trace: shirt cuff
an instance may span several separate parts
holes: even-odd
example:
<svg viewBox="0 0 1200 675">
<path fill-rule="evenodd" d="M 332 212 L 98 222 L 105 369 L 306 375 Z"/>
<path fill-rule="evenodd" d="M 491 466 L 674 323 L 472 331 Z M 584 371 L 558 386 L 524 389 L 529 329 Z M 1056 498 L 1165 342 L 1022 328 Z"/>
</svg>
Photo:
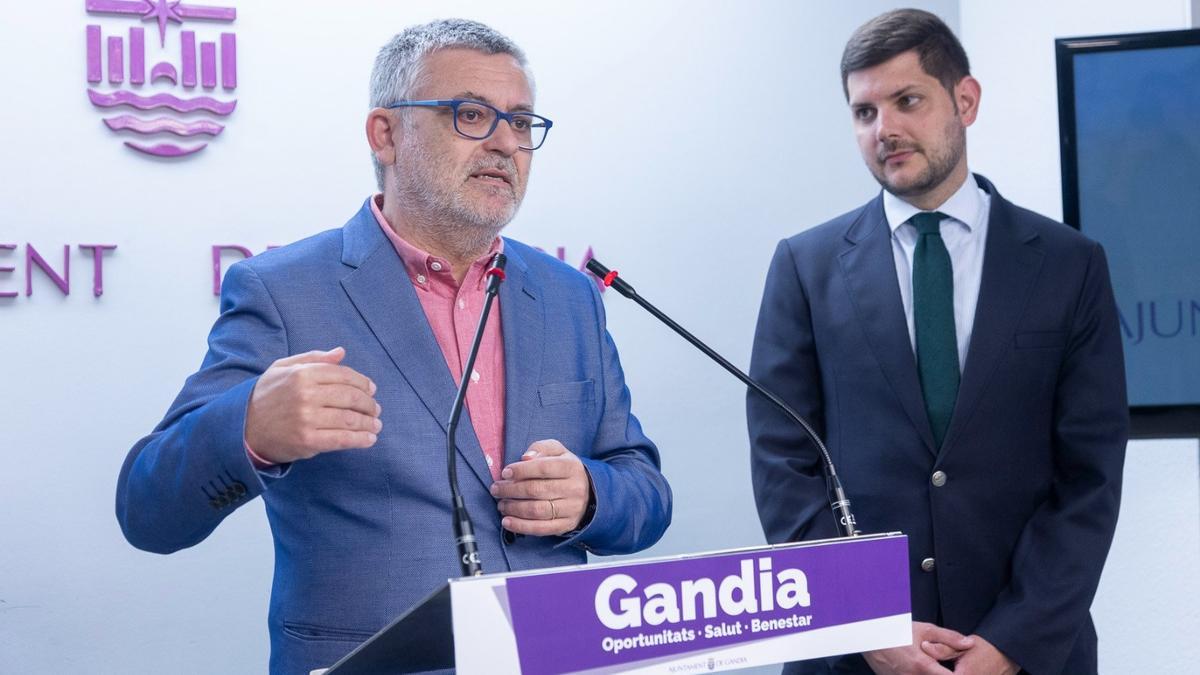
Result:
<svg viewBox="0 0 1200 675">
<path fill-rule="evenodd" d="M 246 453 L 251 462 L 255 468 L 261 470 L 277 466 L 276 464 L 265 459 L 256 454 L 244 438 L 243 442 Z"/>
</svg>

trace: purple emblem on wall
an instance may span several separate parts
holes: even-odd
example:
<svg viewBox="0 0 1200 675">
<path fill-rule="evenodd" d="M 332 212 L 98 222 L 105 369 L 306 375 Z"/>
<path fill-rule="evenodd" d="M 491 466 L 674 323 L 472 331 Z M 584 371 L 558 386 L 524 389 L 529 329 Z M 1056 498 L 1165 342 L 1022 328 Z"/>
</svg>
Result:
<svg viewBox="0 0 1200 675">
<path fill-rule="evenodd" d="M 162 157 L 173 158 L 181 157 L 196 153 L 207 147 L 207 143 L 203 143 L 195 146 L 183 147 L 168 143 L 162 143 L 151 145 L 144 144 L 133 141 L 125 141 L 126 146 L 144 153 Z"/>
<path fill-rule="evenodd" d="M 92 25 L 87 27 L 86 33 L 87 39 L 87 52 L 88 56 L 87 67 L 87 79 L 89 83 L 98 83 L 102 81 L 102 73 L 100 47 L 101 30 L 99 26 Z"/>
<path fill-rule="evenodd" d="M 160 117 L 149 120 L 138 118 L 131 115 L 121 115 L 105 119 L 106 126 L 115 131 L 128 130 L 141 134 L 152 134 L 162 132 L 170 133 L 177 136 L 186 137 L 204 134 L 216 136 L 224 129 L 222 125 L 206 120 L 187 122 L 166 117 Z"/>
<path fill-rule="evenodd" d="M 183 75 L 183 82 L 184 86 L 190 88 L 195 87 L 197 81 L 196 76 L 195 33 L 191 31 L 183 31 L 181 35 L 181 67 Z"/>
<path fill-rule="evenodd" d="M 130 65 L 129 63 L 130 75 L 129 80 L 131 84 L 143 84 L 145 75 L 145 61 L 144 56 L 145 50 L 144 29 L 140 28 L 131 28 L 129 37 L 130 43 Z"/>
<path fill-rule="evenodd" d="M 151 73 L 151 80 L 153 81 L 161 78 L 169 80 L 173 84 L 178 84 L 178 79 L 177 72 L 174 66 L 167 62 L 160 62 L 153 67 Z"/>
<path fill-rule="evenodd" d="M 235 89 L 237 85 L 236 54 L 236 35 L 231 33 L 222 33 L 221 38 L 221 44 L 222 64 L 221 68 L 222 78 L 222 87 L 227 90 Z"/>
<path fill-rule="evenodd" d="M 157 110 L 166 114 L 147 119 L 126 113 L 102 118 L 107 128 L 121 136 L 126 146 L 139 152 L 163 158 L 187 157 L 204 149 L 208 143 L 180 145 L 178 139 L 201 135 L 216 137 L 226 126 L 198 115 L 205 113 L 224 118 L 235 111 L 237 100 L 193 91 L 199 83 L 207 91 L 220 87 L 227 96 L 237 88 L 237 34 L 212 28 L 211 24 L 228 24 L 236 20 L 236 8 L 185 3 L 181 0 L 85 0 L 86 13 L 123 19 L 134 24 L 87 25 L 86 39 L 88 98 L 99 109 L 127 107 L 142 111 Z M 146 40 L 143 24 L 153 22 L 158 31 L 158 45 Z M 146 65 L 153 64 L 147 80 Z M 136 133 L 136 140 L 127 137 Z"/>
<path fill-rule="evenodd" d="M 126 105 L 142 110 L 161 108 L 168 108 L 177 112 L 191 112 L 202 110 L 221 116 L 226 116 L 232 113 L 236 106 L 236 101 L 222 102 L 210 97 L 201 96 L 188 99 L 183 99 L 164 93 L 149 97 L 140 96 L 131 92 L 123 91 L 112 94 L 104 94 L 90 89 L 88 93 L 90 101 L 97 107 L 114 107 Z"/>
<path fill-rule="evenodd" d="M 204 88 L 211 89 L 216 86 L 216 44 L 213 42 L 203 42 L 201 45 L 201 81 Z"/>
<path fill-rule="evenodd" d="M 124 63 L 123 52 L 123 40 L 119 37 L 108 37 L 108 57 L 109 61 L 108 80 L 109 84 L 120 84 L 123 80 L 123 67 Z"/>
<path fill-rule="evenodd" d="M 86 0 L 85 6 L 89 13 L 127 15 L 140 16 L 142 21 L 156 21 L 159 27 L 160 39 L 160 46 L 165 46 L 167 24 L 171 22 L 180 23 L 187 19 L 231 22 L 236 19 L 236 8 L 230 8 L 183 4 L 181 0 Z"/>
</svg>

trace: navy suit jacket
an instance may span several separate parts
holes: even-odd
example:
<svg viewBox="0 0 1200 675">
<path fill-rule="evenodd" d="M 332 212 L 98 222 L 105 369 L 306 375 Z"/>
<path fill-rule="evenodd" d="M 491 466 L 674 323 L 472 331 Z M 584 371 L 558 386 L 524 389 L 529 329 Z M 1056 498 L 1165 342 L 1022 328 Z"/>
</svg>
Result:
<svg viewBox="0 0 1200 675">
<path fill-rule="evenodd" d="M 232 265 L 222 289 L 221 313 L 209 336 L 209 351 L 155 431 L 131 448 L 120 475 L 115 509 L 126 538 L 141 550 L 167 553 L 200 543 L 235 508 L 262 493 L 275 543 L 275 571 L 270 610 L 271 672 L 294 674 L 329 665 L 459 571 L 449 509 L 444 425 L 457 389 L 401 260 L 366 204 L 345 226 Z M 658 541 L 670 521 L 671 496 L 656 449 L 630 411 L 630 398 L 595 284 L 578 271 L 521 243 L 506 239 L 507 277 L 498 296 L 506 363 L 505 463 L 515 462 L 535 439 L 557 439 L 581 458 L 591 478 L 597 506 L 589 524 L 574 537 L 505 537 L 489 486 L 493 481 L 467 414 L 457 431 L 459 477 L 486 571 L 493 572 L 585 563 L 587 553 L 630 553 Z M 246 406 L 259 375 L 280 357 L 340 345 L 346 348 L 344 364 L 374 379 L 384 427 L 374 448 L 327 453 L 268 471 L 255 471 L 243 447 Z"/>
<path fill-rule="evenodd" d="M 755 336 L 751 375 L 807 417 L 824 437 L 864 532 L 903 531 L 909 538 L 913 619 L 981 635 L 1033 675 L 1096 673 L 1096 638 L 1089 611 L 1116 524 L 1128 422 L 1119 326 L 1103 250 L 1077 231 L 1007 202 L 983 177 L 974 177 L 992 198 L 977 314 L 953 417 L 941 449 L 934 445 L 902 305 L 882 198 L 780 243 L 770 267 Z M 837 536 L 817 453 L 799 429 L 753 392 L 748 398 L 754 493 L 767 540 L 781 542 Z M 859 655 L 790 667 L 797 672 L 871 672 Z M 930 481 L 935 470 L 947 475 L 940 488 Z M 927 557 L 936 561 L 932 572 L 920 567 Z"/>
</svg>

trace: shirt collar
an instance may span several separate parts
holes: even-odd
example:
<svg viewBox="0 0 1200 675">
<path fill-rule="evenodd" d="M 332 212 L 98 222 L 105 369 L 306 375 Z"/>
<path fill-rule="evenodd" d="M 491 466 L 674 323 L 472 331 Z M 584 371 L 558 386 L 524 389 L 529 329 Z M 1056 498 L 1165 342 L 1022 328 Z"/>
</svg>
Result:
<svg viewBox="0 0 1200 675">
<path fill-rule="evenodd" d="M 968 231 L 973 231 L 980 225 L 979 220 L 981 213 L 981 199 L 980 190 L 972 174 L 968 171 L 968 177 L 956 192 L 943 203 L 933 210 L 941 212 L 965 226 Z M 890 228 L 893 233 L 913 216 L 923 211 L 884 189 L 883 194 L 884 212 Z"/>
<path fill-rule="evenodd" d="M 390 225 L 383 214 L 381 208 L 384 196 L 378 192 L 370 201 L 371 210 L 383 232 L 395 249 L 412 281 L 420 287 L 425 287 L 424 279 L 440 278 L 444 275 L 453 285 L 453 278 L 450 263 L 443 258 L 431 254 L 404 240 Z M 497 236 L 487 252 L 473 263 L 473 265 L 486 265 L 496 253 L 503 252 L 503 239 Z"/>
</svg>

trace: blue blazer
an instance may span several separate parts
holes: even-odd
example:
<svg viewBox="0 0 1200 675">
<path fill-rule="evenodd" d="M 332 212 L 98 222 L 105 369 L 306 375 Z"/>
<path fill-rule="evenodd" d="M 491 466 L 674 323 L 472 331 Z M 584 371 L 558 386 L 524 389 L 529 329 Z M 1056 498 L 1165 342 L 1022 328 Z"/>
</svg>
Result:
<svg viewBox="0 0 1200 675">
<path fill-rule="evenodd" d="M 130 450 L 119 477 L 115 511 L 127 540 L 144 550 L 166 554 L 199 543 L 234 509 L 262 493 L 275 543 L 275 571 L 270 606 L 271 672 L 294 674 L 329 665 L 459 571 L 449 509 L 444 425 L 457 389 L 400 259 L 366 204 L 345 226 L 232 265 L 223 284 L 220 315 L 209 336 L 209 349 L 199 371 L 189 378 L 161 424 Z M 670 522 L 671 492 L 659 469 L 659 454 L 630 411 L 630 397 L 595 284 L 573 268 L 515 241 L 506 240 L 507 278 L 498 296 L 506 361 L 505 463 L 515 462 L 534 440 L 556 438 L 581 458 L 591 478 L 597 504 L 591 523 L 573 537 L 505 537 L 489 486 L 493 481 L 467 414 L 457 432 L 459 476 L 466 504 L 474 521 L 485 571 L 494 572 L 585 563 L 587 550 L 599 554 L 630 553 L 656 543 Z M 384 427 L 374 448 L 327 453 L 268 471 L 255 471 L 243 447 L 245 411 L 258 376 L 280 357 L 340 345 L 346 348 L 344 364 L 374 379 Z"/>
<path fill-rule="evenodd" d="M 862 207 L 780 243 L 770 267 L 754 341 L 751 374 L 808 418 L 825 438 L 863 531 L 902 531 L 909 536 L 913 619 L 981 635 L 1033 675 L 1096 673 L 1096 638 L 1089 611 L 1116 524 L 1128 423 L 1122 348 L 1105 256 L 1100 246 L 1072 229 L 1007 202 L 985 178 L 974 177 L 992 198 L 977 314 L 953 417 L 941 449 L 934 445 L 902 305 L 881 195 Z M 747 398 L 754 492 L 767 540 L 777 542 L 837 536 L 816 451 L 795 426 L 753 393 Z M 795 672 L 871 672 L 859 655 L 791 668 Z M 930 481 L 937 470 L 947 477 L 940 488 Z M 931 571 L 921 569 L 926 558 L 935 560 Z"/>
</svg>

